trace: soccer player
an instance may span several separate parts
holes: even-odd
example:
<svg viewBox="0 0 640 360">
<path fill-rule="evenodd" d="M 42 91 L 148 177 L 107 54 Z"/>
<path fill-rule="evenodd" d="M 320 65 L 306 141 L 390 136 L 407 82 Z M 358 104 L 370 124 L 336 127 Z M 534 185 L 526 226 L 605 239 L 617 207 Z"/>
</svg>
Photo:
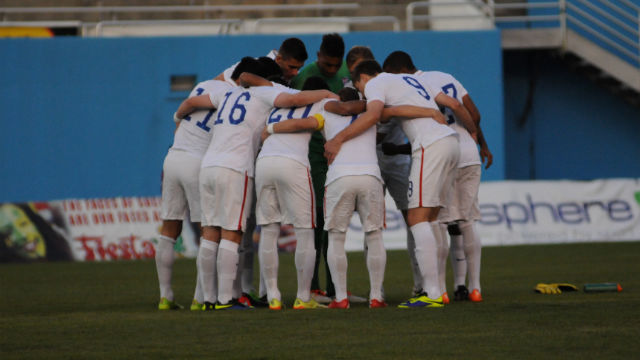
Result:
<svg viewBox="0 0 640 360">
<path fill-rule="evenodd" d="M 240 295 L 240 301 L 248 305 L 253 305 L 263 307 L 267 306 L 263 277 L 260 277 L 260 288 L 257 297 L 253 287 L 253 234 L 256 226 L 255 213 L 255 200 L 250 205 L 250 215 L 247 222 L 247 228 L 240 249 L 240 260 L 239 265 L 240 271 L 240 275 L 234 284 L 234 294 Z M 288 82 L 296 75 L 308 57 L 304 43 L 299 38 L 289 38 L 284 40 L 278 50 L 273 50 L 265 57 L 275 61 L 282 71 L 282 77 Z M 235 82 L 230 78 L 238 64 L 234 64 L 216 77 L 216 80 L 227 81 L 235 86 Z"/>
<path fill-rule="evenodd" d="M 280 292 L 277 286 L 278 263 L 277 244 L 281 224 L 293 224 L 296 237 L 295 263 L 297 271 L 298 289 L 293 309 L 309 309 L 321 307 L 311 296 L 310 290 L 316 256 L 314 241 L 315 213 L 316 209 L 312 181 L 310 175 L 308 155 L 310 131 L 304 131 L 295 133 L 279 134 L 268 137 L 264 142 L 256 163 L 257 223 L 262 226 L 259 252 L 261 272 L 265 278 L 270 309 L 280 310 L 282 306 Z M 270 126 L 284 120 L 294 118 L 306 118 L 321 111 L 324 101 L 302 107 L 289 109 L 276 108 L 272 110 L 267 121 Z M 303 90 L 329 89 L 326 84 L 320 77 L 311 77 L 304 83 Z"/>
<path fill-rule="evenodd" d="M 237 273 L 238 249 L 246 223 L 248 201 L 253 189 L 254 163 L 258 148 L 261 132 L 265 125 L 265 114 L 274 107 L 285 107 L 300 106 L 315 102 L 332 94 L 327 91 L 303 92 L 295 94 L 285 93 L 281 88 L 271 87 L 259 87 L 248 89 L 238 87 L 225 93 L 219 93 L 191 98 L 182 103 L 177 112 L 178 118 L 182 118 L 197 108 L 219 109 L 213 125 L 215 129 L 210 145 L 202 161 L 200 177 L 200 189 L 203 212 L 203 234 L 199 254 L 199 271 L 202 281 L 205 300 L 204 310 L 245 309 L 249 307 L 233 299 L 232 286 Z M 210 283 L 205 279 L 212 279 L 217 275 L 218 281 L 217 294 L 205 285 Z"/>
<path fill-rule="evenodd" d="M 474 302 L 482 301 L 480 282 L 480 269 L 481 243 L 475 228 L 475 222 L 480 218 L 477 195 L 479 189 L 482 163 L 487 162 L 487 168 L 492 164 L 492 157 L 480 127 L 480 113 L 466 90 L 460 82 L 451 75 L 443 72 L 433 71 L 424 72 L 416 69 L 409 54 L 402 51 L 397 51 L 390 54 L 386 59 L 383 67 L 385 71 L 395 73 L 408 73 L 426 79 L 432 87 L 439 88 L 462 103 L 469 112 L 477 128 L 478 140 L 480 147 L 480 154 L 475 142 L 457 117 L 449 109 L 445 109 L 449 125 L 459 134 L 461 155 L 458 165 L 451 202 L 440 214 L 440 219 L 451 238 L 451 257 L 454 275 L 454 299 L 459 300 L 470 300 Z M 446 242 L 439 245 L 438 255 L 441 290 L 446 294 L 446 288 L 445 279 L 448 248 Z M 469 287 L 473 290 L 470 294 L 465 284 L 467 271 L 469 275 Z"/>
<path fill-rule="evenodd" d="M 436 244 L 440 231 L 437 219 L 439 211 L 447 202 L 446 198 L 451 187 L 459 155 L 459 147 L 456 132 L 444 124 L 438 123 L 432 118 L 413 118 L 402 121 L 402 128 L 412 144 L 412 161 L 409 184 L 409 207 L 407 220 L 416 242 L 416 254 L 423 278 L 423 292 L 401 304 L 401 308 L 416 307 L 443 307 L 443 303 L 438 282 Z M 456 100 L 439 91 L 435 91 L 408 74 L 392 74 L 384 73 L 376 61 L 365 61 L 356 66 L 353 76 L 354 84 L 367 98 L 367 111 L 346 128 L 325 144 L 325 153 L 330 163 L 334 160 L 344 142 L 362 133 L 378 121 L 385 105 L 410 105 L 438 109 L 438 105 L 451 108 L 455 114 L 460 116 L 466 127 L 470 128 L 471 133 L 476 134 L 469 112 Z"/>
<path fill-rule="evenodd" d="M 200 226 L 201 212 L 198 180 L 201 160 L 209 144 L 212 135 L 211 128 L 207 126 L 207 122 L 213 116 L 214 110 L 200 110 L 194 112 L 180 121 L 176 121 L 177 128 L 174 137 L 174 142 L 165 158 L 163 168 L 162 201 L 162 224 L 155 257 L 161 296 L 158 306 L 160 310 L 179 309 L 183 307 L 176 303 L 171 285 L 172 270 L 174 261 L 174 247 L 177 238 L 180 234 L 187 209 L 189 210 L 190 220 Z M 208 80 L 197 84 L 188 97 L 190 97 L 228 90 L 232 86 L 225 82 L 214 80 Z M 200 281 L 197 281 L 196 289 L 192 305 L 196 306 L 203 301 Z"/>
<path fill-rule="evenodd" d="M 343 38 L 337 32 L 323 35 L 316 61 L 304 67 L 300 72 L 291 82 L 291 87 L 301 89 L 308 77 L 319 76 L 328 84 L 330 90 L 337 94 L 350 80 L 350 74 L 347 65 L 343 60 L 345 46 Z M 317 251 L 312 284 L 313 295 L 316 300 L 327 304 L 335 294 L 329 268 L 326 262 L 328 241 L 328 235 L 324 229 L 324 220 L 323 216 L 318 216 L 314 237 Z M 312 135 L 309 145 L 309 158 L 316 199 L 324 199 L 324 186 L 328 165 L 323 153 L 324 138 L 320 132 L 316 131 Z M 322 254 L 324 254 L 326 274 L 326 292 L 322 291 L 320 287 L 318 270 Z M 316 214 L 323 214 L 323 203 L 318 200 Z"/>
</svg>

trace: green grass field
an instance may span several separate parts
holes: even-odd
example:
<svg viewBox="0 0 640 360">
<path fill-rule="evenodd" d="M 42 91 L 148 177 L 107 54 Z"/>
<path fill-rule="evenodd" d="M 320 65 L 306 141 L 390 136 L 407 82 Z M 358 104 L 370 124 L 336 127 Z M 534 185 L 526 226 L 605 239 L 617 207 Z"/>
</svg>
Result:
<svg viewBox="0 0 640 360">
<path fill-rule="evenodd" d="M 278 312 L 262 309 L 239 312 L 156 311 L 157 283 L 154 262 L 2 264 L 0 268 L 0 359 L 38 358 L 181 359 L 189 358 L 300 359 L 461 359 L 533 359 L 550 358 L 603 359 L 640 358 L 640 242 L 628 243 L 584 244 L 541 246 L 492 247 L 483 249 L 483 303 L 454 302 L 443 309 L 396 309 L 396 305 L 408 297 L 412 285 L 407 254 L 403 251 L 389 251 L 385 289 L 390 308 L 371 310 L 364 304 L 352 304 L 352 309 L 295 311 L 290 309 L 295 296 L 295 274 L 292 254 L 280 254 L 280 288 L 288 309 Z M 582 292 L 553 295 L 535 294 L 532 289 L 537 282 L 569 282 L 580 286 L 588 282 L 620 282 L 624 292 L 589 294 Z M 176 260 L 174 279 L 175 298 L 186 306 L 190 303 L 195 282 L 195 260 Z M 349 253 L 349 288 L 354 294 L 367 295 L 368 279 L 362 253 Z"/>
</svg>

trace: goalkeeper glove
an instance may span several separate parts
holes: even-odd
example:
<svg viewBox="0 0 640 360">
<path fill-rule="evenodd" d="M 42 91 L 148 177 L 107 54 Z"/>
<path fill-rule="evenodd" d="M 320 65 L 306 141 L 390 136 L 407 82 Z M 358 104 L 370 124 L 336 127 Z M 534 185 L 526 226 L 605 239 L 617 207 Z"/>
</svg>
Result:
<svg viewBox="0 0 640 360">
<path fill-rule="evenodd" d="M 554 283 L 550 284 L 538 283 L 534 289 L 536 292 L 544 294 L 559 294 L 563 291 L 576 291 L 578 290 L 576 286 L 568 283 Z"/>
</svg>

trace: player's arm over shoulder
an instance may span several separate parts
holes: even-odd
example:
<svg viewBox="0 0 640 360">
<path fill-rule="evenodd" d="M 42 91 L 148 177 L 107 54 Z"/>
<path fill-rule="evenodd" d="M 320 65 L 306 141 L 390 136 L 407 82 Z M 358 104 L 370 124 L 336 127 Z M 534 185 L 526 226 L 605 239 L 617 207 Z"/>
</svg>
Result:
<svg viewBox="0 0 640 360">
<path fill-rule="evenodd" d="M 399 106 L 386 107 L 383 109 L 380 121 L 384 123 L 389 121 L 393 117 L 398 117 L 406 119 L 423 118 L 429 117 L 433 119 L 442 124 L 447 125 L 446 119 L 442 113 L 437 109 L 416 106 L 410 105 L 397 105 Z"/>
<path fill-rule="evenodd" d="M 211 109 L 215 108 L 212 102 L 209 94 L 205 94 L 188 98 L 181 103 L 175 115 L 178 119 L 182 119 L 186 116 L 199 109 Z"/>
<path fill-rule="evenodd" d="M 354 115 L 362 113 L 366 110 L 366 102 L 362 100 L 354 100 L 345 102 L 339 101 L 328 101 L 325 103 L 324 108 L 326 111 L 340 115 Z"/>
<path fill-rule="evenodd" d="M 298 93 L 292 94 L 284 92 L 280 93 L 276 98 L 273 105 L 280 108 L 287 107 L 298 107 L 307 105 L 321 100 L 325 98 L 337 98 L 337 95 L 327 90 L 308 90 L 306 91 L 302 91 Z"/>
</svg>

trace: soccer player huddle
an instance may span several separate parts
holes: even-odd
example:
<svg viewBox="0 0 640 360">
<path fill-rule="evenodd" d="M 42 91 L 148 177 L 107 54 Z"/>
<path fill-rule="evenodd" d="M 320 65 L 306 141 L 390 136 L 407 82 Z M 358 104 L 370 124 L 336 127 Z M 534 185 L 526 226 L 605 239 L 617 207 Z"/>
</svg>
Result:
<svg viewBox="0 0 640 360">
<path fill-rule="evenodd" d="M 353 46 L 344 59 L 345 45 L 340 34 L 324 34 L 316 62 L 303 66 L 308 57 L 303 41 L 296 38 L 286 39 L 278 50 L 260 58 L 246 57 L 213 79 L 198 83 L 173 116 L 177 128 L 163 167 L 162 208 L 163 221 L 156 252 L 156 262 L 161 298 L 158 308 L 163 310 L 183 308 L 175 302 L 171 284 L 175 245 L 186 214 L 202 228 L 197 261 L 197 280 L 191 310 L 247 309 L 264 306 L 277 311 L 284 307 L 278 285 L 278 241 L 281 225 L 292 225 L 296 236 L 295 263 L 297 274 L 297 294 L 292 309 L 349 308 L 352 301 L 367 300 L 370 308 L 386 307 L 383 288 L 386 260 L 383 236 L 385 213 L 384 192 L 388 190 L 407 223 L 407 244 L 411 261 L 414 285 L 411 297 L 397 306 L 401 308 L 441 307 L 450 302 L 445 283 L 446 265 L 450 250 L 454 277 L 454 300 L 482 301 L 480 282 L 481 243 L 474 225 L 479 216 L 477 199 L 482 164 L 491 165 L 492 158 L 479 125 L 480 114 L 463 85 L 451 75 L 439 71 L 417 71 L 409 54 L 399 50 L 388 55 L 381 67 L 367 46 Z M 359 216 L 363 226 L 366 261 L 370 283 L 368 300 L 351 295 L 347 290 L 346 233 L 354 210 Z M 259 225 L 260 288 L 257 296 L 253 288 L 253 235 L 255 224 Z M 323 253 L 327 267 L 327 292 L 319 290 L 318 267 Z"/>
</svg>

